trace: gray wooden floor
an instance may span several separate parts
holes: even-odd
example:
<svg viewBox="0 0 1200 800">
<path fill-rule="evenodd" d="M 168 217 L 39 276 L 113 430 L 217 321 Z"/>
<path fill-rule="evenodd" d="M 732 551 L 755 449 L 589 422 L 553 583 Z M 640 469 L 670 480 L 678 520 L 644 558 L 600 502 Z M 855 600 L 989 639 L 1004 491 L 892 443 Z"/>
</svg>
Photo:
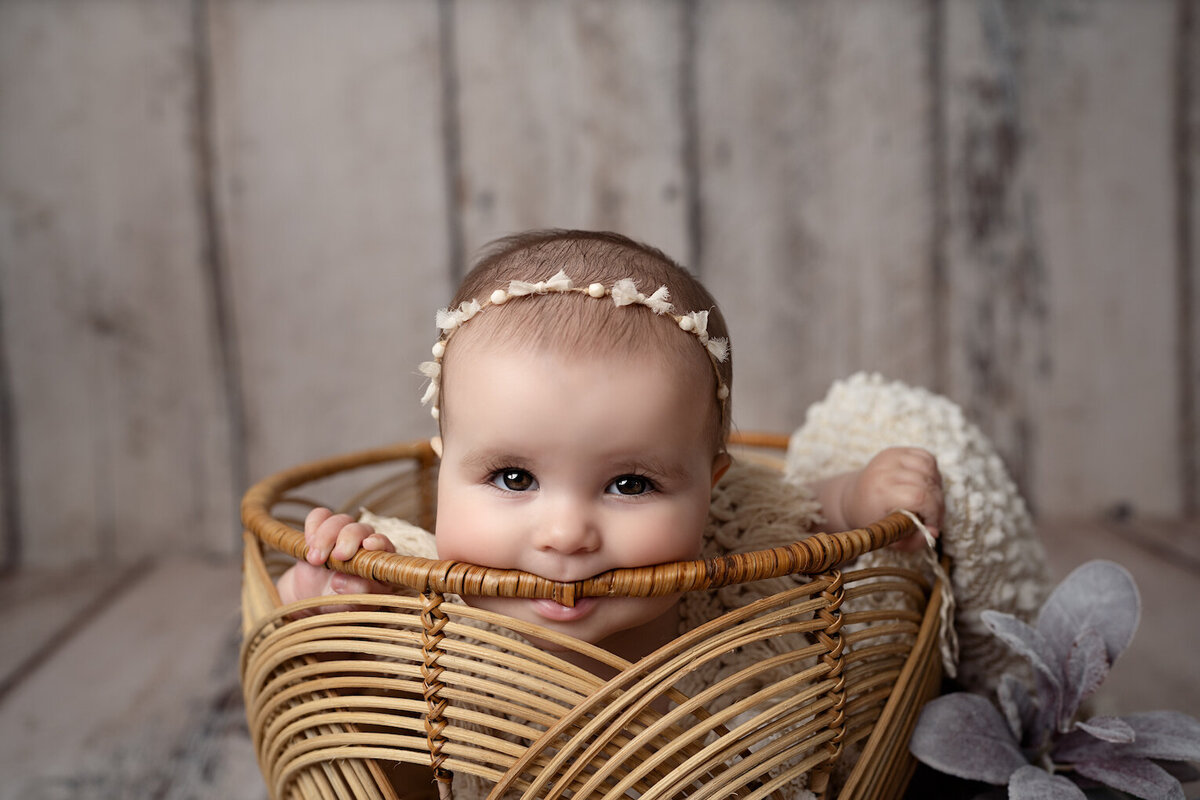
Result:
<svg viewBox="0 0 1200 800">
<path fill-rule="evenodd" d="M 0 581 L 0 800 L 108 800 L 128 798 L 259 800 L 265 796 L 245 728 L 237 679 L 239 563 L 165 559 L 118 572 L 22 573 Z M 1200 524 L 1134 523 L 1047 523 L 1042 526 L 1053 569 L 1060 576 L 1090 558 L 1109 558 L 1127 566 L 1138 581 L 1145 608 L 1139 633 L 1097 698 L 1098 710 L 1116 713 L 1170 707 L 1200 717 L 1200 562 Z M 1200 786 L 1192 785 L 1188 797 L 1200 796 Z"/>
</svg>

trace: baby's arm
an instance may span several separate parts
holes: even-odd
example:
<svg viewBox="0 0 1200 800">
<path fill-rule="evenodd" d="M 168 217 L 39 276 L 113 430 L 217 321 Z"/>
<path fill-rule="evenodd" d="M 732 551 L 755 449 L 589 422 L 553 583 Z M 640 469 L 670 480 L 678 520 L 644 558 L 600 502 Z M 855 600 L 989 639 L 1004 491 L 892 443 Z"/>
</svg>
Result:
<svg viewBox="0 0 1200 800">
<path fill-rule="evenodd" d="M 277 586 L 282 602 L 287 603 L 319 596 L 367 593 L 390 593 L 390 589 L 384 584 L 359 577 L 335 572 L 324 567 L 325 561 L 331 556 L 339 560 L 348 560 L 361 548 L 366 550 L 394 552 L 395 548 L 390 540 L 367 525 L 355 521 L 347 514 L 335 514 L 327 508 L 316 508 L 309 513 L 305 521 L 306 558 L 290 568 L 280 577 Z M 324 606 L 319 610 L 326 612 L 337 610 L 341 607 Z"/>
<path fill-rule="evenodd" d="M 941 476 L 934 456 L 924 449 L 911 447 L 892 447 L 879 452 L 862 469 L 837 475 L 812 485 L 831 530 L 846 530 L 864 527 L 898 509 L 906 509 L 919 515 L 931 533 L 936 537 L 942 522 L 944 503 Z M 910 551 L 919 549 L 923 544 L 921 537 L 914 535 L 896 544 L 897 549 Z"/>
</svg>

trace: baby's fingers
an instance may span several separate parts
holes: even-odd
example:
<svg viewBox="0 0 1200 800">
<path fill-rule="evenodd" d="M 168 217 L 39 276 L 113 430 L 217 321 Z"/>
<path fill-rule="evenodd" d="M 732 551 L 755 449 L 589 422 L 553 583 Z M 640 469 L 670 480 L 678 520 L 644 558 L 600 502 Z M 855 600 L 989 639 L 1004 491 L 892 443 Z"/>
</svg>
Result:
<svg viewBox="0 0 1200 800">
<path fill-rule="evenodd" d="M 904 448 L 897 451 L 899 471 L 896 477 L 897 485 L 895 489 L 898 506 L 917 514 L 931 535 L 936 538 L 939 534 L 944 514 L 944 498 L 941 474 L 934 456 L 927 451 L 917 448 Z M 919 532 L 894 545 L 901 551 L 913 551 L 921 549 L 926 544 L 924 535 Z"/>
<path fill-rule="evenodd" d="M 316 507 L 311 510 L 305 518 L 304 531 L 306 538 L 315 533 L 322 524 L 334 515 L 332 511 L 328 508 L 322 507 Z"/>
<path fill-rule="evenodd" d="M 386 584 L 357 576 L 336 573 L 332 578 L 330 585 L 332 592 L 337 595 L 354 594 L 390 594 L 393 590 Z"/>
<path fill-rule="evenodd" d="M 330 588 L 333 594 L 366 594 L 371 592 L 373 582 L 362 577 L 340 573 L 336 573 L 331 577 Z"/>
<path fill-rule="evenodd" d="M 305 537 L 308 547 L 305 560 L 314 565 L 323 565 L 330 555 L 340 538 L 342 531 L 353 523 L 352 518 L 345 514 L 334 514 L 327 509 L 315 509 L 307 517 Z"/>
<path fill-rule="evenodd" d="M 364 523 L 356 522 L 349 522 L 342 527 L 337 535 L 336 541 L 330 553 L 333 558 L 344 561 L 350 559 L 364 544 L 367 539 L 375 535 L 374 529 Z"/>
<path fill-rule="evenodd" d="M 382 534 L 376 532 L 371 534 L 362 541 L 362 548 L 366 550 L 386 552 L 395 552 L 395 546 L 391 540 Z"/>
<path fill-rule="evenodd" d="M 904 503 L 901 507 L 916 514 L 929 532 L 936 539 L 939 535 L 944 509 L 944 504 L 941 486 L 927 486 L 917 492 L 910 502 Z M 896 549 L 907 552 L 917 551 L 927 545 L 924 534 L 918 531 L 894 545 Z"/>
</svg>

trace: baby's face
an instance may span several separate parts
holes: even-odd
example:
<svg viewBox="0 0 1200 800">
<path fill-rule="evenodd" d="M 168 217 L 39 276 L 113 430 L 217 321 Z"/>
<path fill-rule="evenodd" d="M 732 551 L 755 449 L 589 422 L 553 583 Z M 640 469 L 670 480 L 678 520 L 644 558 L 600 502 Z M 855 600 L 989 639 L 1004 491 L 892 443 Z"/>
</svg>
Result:
<svg viewBox="0 0 1200 800">
<path fill-rule="evenodd" d="M 494 567 L 518 569 L 563 582 L 583 579 L 614 568 L 643 566 L 698 557 L 713 484 L 728 456 L 714 454 L 709 424 L 711 386 L 683 367 L 666 365 L 651 356 L 604 356 L 516 351 L 477 340 L 448 359 L 436 535 L 439 557 Z M 605 641 L 620 631 L 625 646 L 642 631 L 661 628 L 678 597 L 659 598 L 588 598 L 569 608 L 547 600 L 473 597 L 467 602 L 622 652 L 630 650 Z"/>
</svg>

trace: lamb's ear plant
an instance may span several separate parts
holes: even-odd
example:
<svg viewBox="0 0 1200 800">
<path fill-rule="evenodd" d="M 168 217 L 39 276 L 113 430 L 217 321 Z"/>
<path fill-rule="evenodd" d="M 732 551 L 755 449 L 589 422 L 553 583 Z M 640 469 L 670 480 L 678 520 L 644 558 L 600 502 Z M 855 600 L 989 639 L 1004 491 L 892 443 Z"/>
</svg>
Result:
<svg viewBox="0 0 1200 800">
<path fill-rule="evenodd" d="M 1196 780 L 1200 775 L 1189 762 L 1200 762 L 1200 721 L 1175 711 L 1156 711 L 1116 717 L 1102 715 L 1079 721 L 1080 705 L 1100 687 L 1114 661 L 1131 641 L 1140 618 L 1140 599 L 1133 579 L 1122 566 L 1108 561 L 1091 561 L 1074 570 L 1050 595 L 1033 627 L 1008 614 L 986 611 L 981 618 L 1000 640 L 1031 663 L 1033 687 L 1010 673 L 1001 678 L 994 703 L 982 695 L 963 692 L 939 696 L 923 709 L 909 746 L 914 756 L 934 769 L 965 779 L 1007 786 L 1009 800 L 1077 800 L 1088 796 L 1084 790 L 1107 786 L 1118 794 L 1151 800 L 1185 800 L 1181 780 Z"/>
</svg>

